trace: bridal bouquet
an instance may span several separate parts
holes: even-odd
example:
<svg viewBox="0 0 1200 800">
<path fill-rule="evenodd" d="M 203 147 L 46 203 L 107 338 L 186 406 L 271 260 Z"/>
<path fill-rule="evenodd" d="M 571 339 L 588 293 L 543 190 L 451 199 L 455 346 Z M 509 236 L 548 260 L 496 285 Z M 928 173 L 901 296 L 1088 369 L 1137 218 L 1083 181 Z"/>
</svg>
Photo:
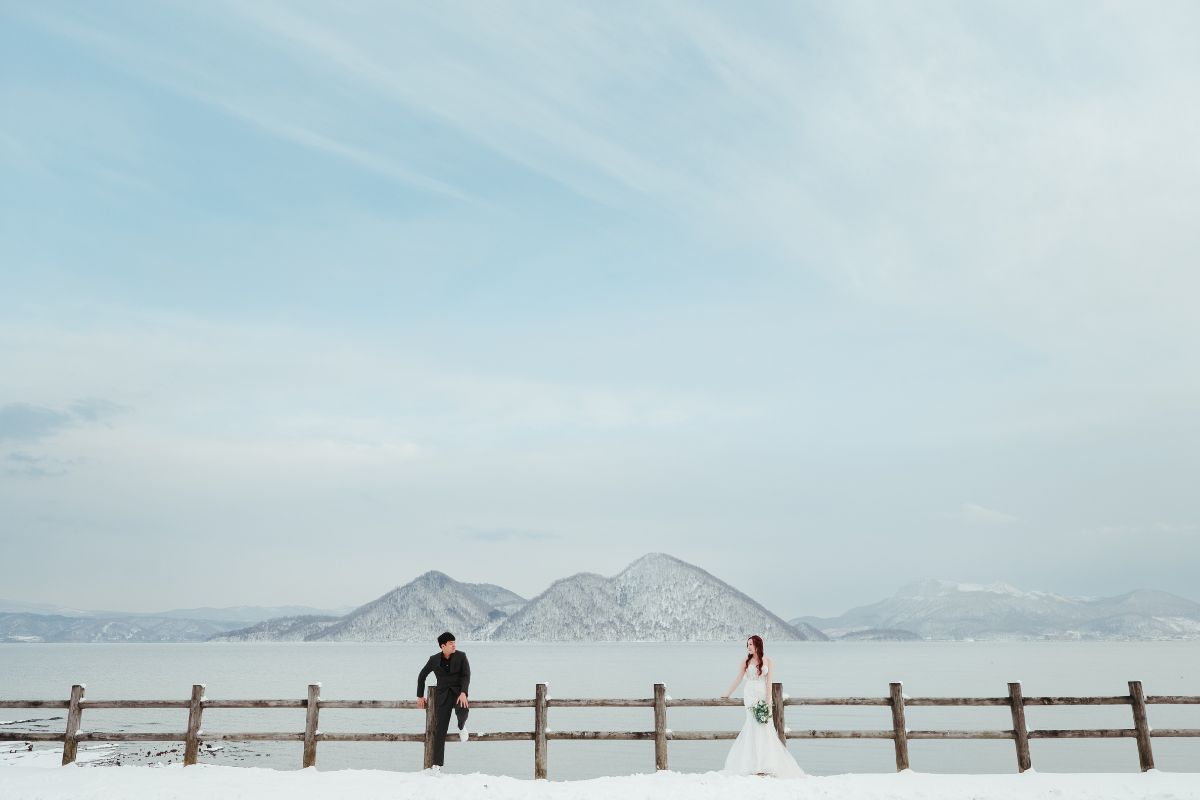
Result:
<svg viewBox="0 0 1200 800">
<path fill-rule="evenodd" d="M 770 720 L 771 716 L 770 709 L 766 702 L 767 701 L 758 701 L 751 709 L 752 712 L 757 722 L 765 724 Z"/>
</svg>

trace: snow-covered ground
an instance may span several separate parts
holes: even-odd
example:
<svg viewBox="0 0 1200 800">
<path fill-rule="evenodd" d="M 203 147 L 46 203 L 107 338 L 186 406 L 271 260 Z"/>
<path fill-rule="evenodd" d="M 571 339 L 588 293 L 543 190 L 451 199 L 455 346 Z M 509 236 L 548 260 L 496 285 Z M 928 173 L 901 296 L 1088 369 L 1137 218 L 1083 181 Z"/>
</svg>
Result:
<svg viewBox="0 0 1200 800">
<path fill-rule="evenodd" d="M 662 773 L 564 782 L 523 780 L 479 774 L 443 775 L 366 770 L 321 771 L 314 769 L 295 771 L 204 765 L 200 766 L 57 768 L 60 750 L 36 750 L 24 756 L 9 751 L 0 762 L 0 799 L 9 800 L 180 800 L 238 799 L 322 800 L 326 798 L 437 800 L 456 797 L 496 800 L 671 800 L 727 800 L 731 798 L 841 800 L 1133 800 L 1200 800 L 1200 774 L 1151 772 L 1143 774 L 1104 774 L 944 775 L 913 773 L 811 777 L 793 780 L 701 774 Z"/>
<path fill-rule="evenodd" d="M 0 767 L 18 766 L 23 767 L 60 767 L 62 759 L 62 747 L 42 747 L 26 742 L 0 742 Z M 118 747 L 115 743 L 92 743 L 79 745 L 75 763 L 82 764 L 104 761 L 117 751 Z"/>
</svg>

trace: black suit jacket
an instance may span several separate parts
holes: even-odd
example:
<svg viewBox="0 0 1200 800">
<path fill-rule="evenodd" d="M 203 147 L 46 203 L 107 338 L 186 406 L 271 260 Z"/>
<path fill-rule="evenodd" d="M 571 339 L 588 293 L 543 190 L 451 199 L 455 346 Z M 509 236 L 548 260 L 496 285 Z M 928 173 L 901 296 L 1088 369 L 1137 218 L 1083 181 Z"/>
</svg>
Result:
<svg viewBox="0 0 1200 800">
<path fill-rule="evenodd" d="M 423 697 L 427 677 L 431 672 L 437 676 L 437 694 L 440 698 L 451 691 L 455 699 L 459 693 L 468 693 L 470 680 L 470 666 L 464 651 L 454 651 L 447 662 L 440 652 L 431 656 L 421 670 L 418 677 L 417 698 Z"/>
</svg>

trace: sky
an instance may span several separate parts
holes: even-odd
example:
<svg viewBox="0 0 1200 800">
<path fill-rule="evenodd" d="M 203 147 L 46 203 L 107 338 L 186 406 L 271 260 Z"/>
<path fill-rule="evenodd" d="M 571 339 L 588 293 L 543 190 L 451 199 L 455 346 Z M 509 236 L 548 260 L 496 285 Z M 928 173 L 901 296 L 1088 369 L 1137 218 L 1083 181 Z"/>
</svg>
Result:
<svg viewBox="0 0 1200 800">
<path fill-rule="evenodd" d="M 577 571 L 612 575 L 646 552 L 666 552 L 709 570 L 783 616 L 834 615 L 928 577 L 1094 596 L 1154 587 L 1200 600 L 1200 334 L 1197 209 L 1200 205 L 1200 7 L 1190 3 L 370 3 L 0 3 L 0 597 L 89 608 L 137 610 L 233 605 L 357 606 L 431 569 L 531 596 Z"/>
</svg>

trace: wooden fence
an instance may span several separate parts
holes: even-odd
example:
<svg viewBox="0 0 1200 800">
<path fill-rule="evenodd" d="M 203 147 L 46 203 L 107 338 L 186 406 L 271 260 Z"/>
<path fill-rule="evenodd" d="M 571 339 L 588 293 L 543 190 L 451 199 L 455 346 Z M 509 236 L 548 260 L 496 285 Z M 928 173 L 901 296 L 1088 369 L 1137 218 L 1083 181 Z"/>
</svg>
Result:
<svg viewBox="0 0 1200 800">
<path fill-rule="evenodd" d="M 792 739 L 892 739 L 897 771 L 910 768 L 908 741 L 927 739 L 1013 739 L 1018 770 L 1024 772 L 1032 767 L 1031 739 L 1135 738 L 1142 771 L 1153 769 L 1152 739 L 1166 737 L 1200 737 L 1200 729 L 1151 729 L 1146 706 L 1157 704 L 1200 704 L 1200 696 L 1145 696 L 1140 681 L 1129 681 L 1129 695 L 1091 697 L 1023 696 L 1021 683 L 1009 683 L 1006 697 L 904 697 L 901 683 L 891 683 L 887 697 L 794 698 L 785 696 L 780 683 L 772 684 L 773 727 L 782 742 Z M 79 741 L 156 741 L 184 742 L 184 765 L 196 764 L 201 741 L 295 741 L 303 743 L 302 767 L 315 766 L 319 742 L 424 742 L 424 767 L 431 767 L 434 725 L 433 687 L 429 687 L 424 733 L 376 732 L 324 732 L 317 727 L 321 709 L 417 709 L 416 701 L 368 700 L 320 700 L 320 684 L 311 684 L 306 699 L 256 700 L 208 700 L 203 685 L 193 685 L 190 700 L 84 700 L 84 685 L 73 685 L 69 701 L 0 700 L 0 708 L 63 708 L 68 711 L 64 733 L 0 731 L 0 741 L 63 741 L 63 765 L 75 762 Z M 547 777 L 547 742 L 559 740 L 654 740 L 656 770 L 668 769 L 668 741 L 733 740 L 739 731 L 673 731 L 667 727 L 667 708 L 741 706 L 739 699 L 672 699 L 667 696 L 664 684 L 653 684 L 653 697 L 642 699 L 550 699 L 545 684 L 538 683 L 533 699 L 473 700 L 470 708 L 533 708 L 533 731 L 472 733 L 472 742 L 527 741 L 534 742 L 534 778 Z M 889 706 L 892 729 L 844 730 L 790 730 L 784 725 L 787 706 Z M 1006 706 L 1010 709 L 1013 728 L 1000 730 L 909 730 L 905 721 L 905 708 L 923 706 L 958 707 Z M 255 708 L 306 708 L 306 724 L 303 732 L 256 732 L 206 733 L 201 728 L 202 715 L 209 709 L 250 709 Z M 1108 729 L 1030 729 L 1024 711 L 1028 706 L 1098 706 L 1103 705 L 1130 705 L 1133 727 Z M 179 733 L 81 731 L 83 710 L 118 709 L 176 709 L 188 709 L 187 730 Z M 653 729 L 637 731 L 580 730 L 551 732 L 546 725 L 549 708 L 653 708 Z"/>
</svg>

